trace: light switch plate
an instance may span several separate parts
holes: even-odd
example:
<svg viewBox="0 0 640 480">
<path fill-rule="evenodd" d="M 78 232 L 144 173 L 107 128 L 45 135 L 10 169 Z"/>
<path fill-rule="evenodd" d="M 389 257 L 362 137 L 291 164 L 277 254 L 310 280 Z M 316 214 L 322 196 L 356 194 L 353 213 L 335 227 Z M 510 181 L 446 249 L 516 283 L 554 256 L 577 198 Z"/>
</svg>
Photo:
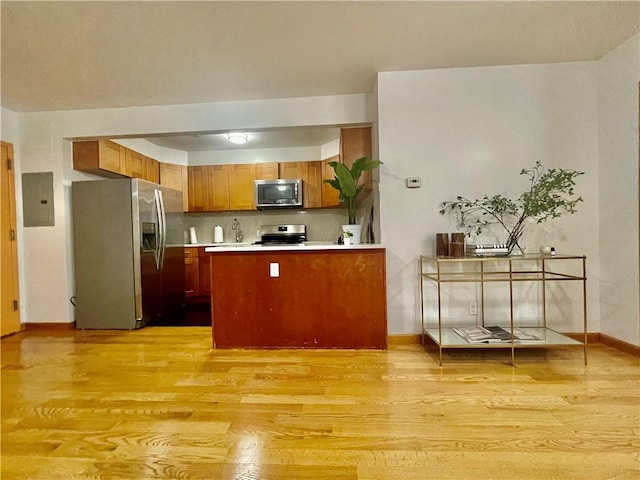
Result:
<svg viewBox="0 0 640 480">
<path fill-rule="evenodd" d="M 270 263 L 270 277 L 279 277 L 279 263 Z"/>
</svg>

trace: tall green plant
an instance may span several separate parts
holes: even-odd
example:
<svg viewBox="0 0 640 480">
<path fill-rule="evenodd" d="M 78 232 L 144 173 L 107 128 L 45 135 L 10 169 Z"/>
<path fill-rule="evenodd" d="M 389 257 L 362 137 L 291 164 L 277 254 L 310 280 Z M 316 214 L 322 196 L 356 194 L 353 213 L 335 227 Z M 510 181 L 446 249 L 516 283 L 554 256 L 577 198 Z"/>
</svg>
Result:
<svg viewBox="0 0 640 480">
<path fill-rule="evenodd" d="M 521 170 L 520 174 L 529 177 L 529 188 L 514 200 L 499 194 L 490 197 L 486 195 L 479 199 L 471 200 L 461 196 L 456 197 L 456 201 L 445 201 L 440 204 L 440 215 L 451 213 L 456 214 L 458 227 L 464 230 L 467 235 L 479 234 L 493 225 L 499 225 L 508 232 L 507 245 L 510 251 L 516 246 L 520 248 L 519 241 L 527 219 L 532 218 L 538 223 L 542 223 L 551 218 L 558 218 L 564 213 L 575 214 L 577 204 L 583 201 L 580 196 L 575 197 L 575 179 L 585 173 L 576 170 L 556 168 L 546 169 L 539 160 L 532 168 Z"/>
<path fill-rule="evenodd" d="M 356 199 L 363 189 L 365 185 L 358 183 L 363 172 L 368 170 L 372 170 L 380 166 L 382 162 L 375 160 L 369 160 L 366 156 L 356 160 L 352 165 L 351 169 L 342 163 L 334 161 L 328 163 L 334 170 L 335 175 L 333 179 L 323 181 L 329 184 L 339 192 L 339 202 L 347 206 L 348 216 L 348 224 L 356 224 Z"/>
</svg>

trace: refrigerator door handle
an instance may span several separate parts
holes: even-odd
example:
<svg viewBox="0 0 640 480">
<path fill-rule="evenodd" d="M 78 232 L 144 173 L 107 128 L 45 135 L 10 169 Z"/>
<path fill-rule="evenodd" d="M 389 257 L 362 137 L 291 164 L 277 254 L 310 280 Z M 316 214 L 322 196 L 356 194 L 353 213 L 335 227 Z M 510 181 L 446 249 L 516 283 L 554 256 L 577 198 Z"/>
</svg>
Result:
<svg viewBox="0 0 640 480">
<path fill-rule="evenodd" d="M 157 270 L 160 270 L 161 266 L 162 238 L 162 214 L 159 193 L 159 189 L 154 189 L 154 206 L 156 211 L 157 217 L 157 226 L 155 247 L 154 254 L 154 258 Z"/>
<path fill-rule="evenodd" d="M 159 267 L 161 270 L 164 266 L 164 262 L 166 247 L 166 233 L 167 235 L 166 226 L 166 217 L 164 204 L 162 190 L 156 190 L 158 197 L 160 209 L 160 216 L 159 214 L 160 222 L 160 233 L 161 237 L 160 246 L 161 247 L 160 254 L 160 258 Z"/>
</svg>

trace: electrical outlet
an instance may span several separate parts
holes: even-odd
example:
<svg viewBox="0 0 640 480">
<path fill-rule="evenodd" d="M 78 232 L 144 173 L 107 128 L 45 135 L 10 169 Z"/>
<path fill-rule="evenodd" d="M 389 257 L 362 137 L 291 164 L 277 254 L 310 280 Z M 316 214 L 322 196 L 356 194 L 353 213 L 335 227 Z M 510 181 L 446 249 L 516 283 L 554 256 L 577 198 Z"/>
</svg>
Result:
<svg viewBox="0 0 640 480">
<path fill-rule="evenodd" d="M 477 302 L 473 301 L 469 302 L 469 315 L 477 315 L 478 313 L 478 307 Z"/>
<path fill-rule="evenodd" d="M 270 277 L 279 277 L 279 263 L 270 263 Z"/>
</svg>

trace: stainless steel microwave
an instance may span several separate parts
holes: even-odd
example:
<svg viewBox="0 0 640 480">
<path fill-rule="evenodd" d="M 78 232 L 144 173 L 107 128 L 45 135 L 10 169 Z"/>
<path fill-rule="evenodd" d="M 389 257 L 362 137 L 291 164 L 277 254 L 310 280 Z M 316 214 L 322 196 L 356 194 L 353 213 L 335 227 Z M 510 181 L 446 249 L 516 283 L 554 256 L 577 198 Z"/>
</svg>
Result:
<svg viewBox="0 0 640 480">
<path fill-rule="evenodd" d="M 255 180 L 255 200 L 256 208 L 261 209 L 290 208 L 302 208 L 303 204 L 302 183 L 301 179 L 280 179 L 276 180 Z"/>
</svg>

